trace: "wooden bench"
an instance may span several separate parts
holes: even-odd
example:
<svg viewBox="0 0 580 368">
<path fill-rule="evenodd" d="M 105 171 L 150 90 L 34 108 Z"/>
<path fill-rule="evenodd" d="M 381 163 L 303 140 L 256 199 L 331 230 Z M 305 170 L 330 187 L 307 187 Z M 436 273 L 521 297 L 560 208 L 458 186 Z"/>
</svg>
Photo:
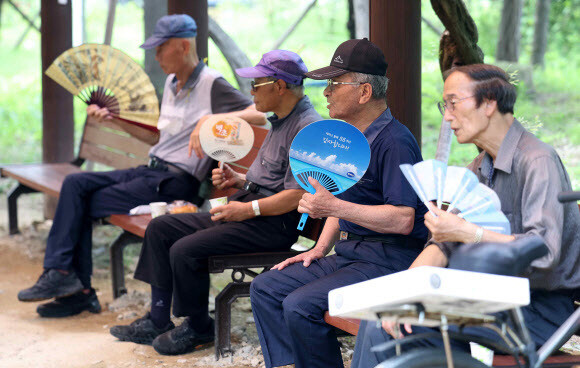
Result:
<svg viewBox="0 0 580 368">
<path fill-rule="evenodd" d="M 115 214 L 107 218 L 107 223 L 118 226 L 124 230 L 113 242 L 110 247 L 111 272 L 111 276 L 113 292 L 113 297 L 116 298 L 127 292 L 125 287 L 124 264 L 124 259 L 123 252 L 126 246 L 130 244 L 141 243 L 145 233 L 147 226 L 151 220 L 151 215 L 145 215 L 131 216 L 127 214 Z M 249 153 L 242 159 L 236 162 L 228 164 L 237 172 L 242 173 L 246 173 L 256 156 L 269 130 L 260 127 L 252 126 L 254 133 L 254 143 Z M 200 189 L 200 193 L 205 191 L 209 193 L 201 196 L 208 198 L 216 198 L 224 196 L 228 196 L 236 192 L 236 189 L 221 190 L 212 187 L 210 190 Z M 206 181 L 201 187 L 211 187 Z"/>
<path fill-rule="evenodd" d="M 10 235 L 19 233 L 18 224 L 17 200 L 20 195 L 28 193 L 41 192 L 53 198 L 59 197 L 63 181 L 67 175 L 84 171 L 80 166 L 86 161 L 98 163 L 117 169 L 124 169 L 147 164 L 150 145 L 141 141 L 125 132 L 116 124 L 112 122 L 104 122 L 100 123 L 88 117 L 82 135 L 77 158 L 69 163 L 49 163 L 8 165 L 0 168 L 0 176 L 14 179 L 19 183 L 8 192 L 8 208 L 9 230 Z M 133 125 L 132 129 L 137 130 L 143 135 L 152 139 L 158 136 L 159 133 Z M 129 123 L 117 121 L 121 125 L 128 125 Z"/>
</svg>

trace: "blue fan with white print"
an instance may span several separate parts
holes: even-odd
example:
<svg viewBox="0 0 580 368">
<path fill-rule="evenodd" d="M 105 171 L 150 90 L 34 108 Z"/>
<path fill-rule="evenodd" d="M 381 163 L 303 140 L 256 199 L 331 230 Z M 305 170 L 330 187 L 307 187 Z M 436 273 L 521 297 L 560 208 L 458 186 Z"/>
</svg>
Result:
<svg viewBox="0 0 580 368">
<path fill-rule="evenodd" d="M 336 195 L 345 191 L 358 182 L 367 170 L 370 159 L 370 149 L 368 141 L 361 131 L 342 120 L 328 119 L 315 122 L 303 128 L 295 137 L 290 148 L 289 159 L 292 172 L 299 185 L 313 195 L 316 191 L 308 181 L 309 177 L 315 179 L 331 193 Z M 304 213 L 301 217 L 297 229 L 303 230 L 308 214 Z"/>
<path fill-rule="evenodd" d="M 442 208 L 442 204 L 448 205 L 447 212 L 454 210 L 459 211 L 458 216 L 489 230 L 507 235 L 511 234 L 511 227 L 507 218 L 501 211 L 501 203 L 496 193 L 490 188 L 479 182 L 475 174 L 466 168 L 449 166 L 439 160 L 425 160 L 414 165 L 406 164 L 400 165 L 401 170 L 421 200 L 426 204 L 436 199 L 438 208 Z"/>
</svg>

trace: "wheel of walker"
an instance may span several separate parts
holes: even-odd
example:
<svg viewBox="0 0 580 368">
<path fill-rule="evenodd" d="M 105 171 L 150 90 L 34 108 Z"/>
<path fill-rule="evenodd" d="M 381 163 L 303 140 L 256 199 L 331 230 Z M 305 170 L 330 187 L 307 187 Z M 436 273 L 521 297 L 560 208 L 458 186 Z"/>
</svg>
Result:
<svg viewBox="0 0 580 368">
<path fill-rule="evenodd" d="M 405 352 L 399 356 L 391 358 L 379 364 L 374 368 L 446 368 L 448 367 L 445 353 L 443 348 L 420 348 Z M 463 352 L 453 351 L 453 364 L 455 368 L 489 368 L 488 366 L 474 358 L 470 354 Z"/>
</svg>

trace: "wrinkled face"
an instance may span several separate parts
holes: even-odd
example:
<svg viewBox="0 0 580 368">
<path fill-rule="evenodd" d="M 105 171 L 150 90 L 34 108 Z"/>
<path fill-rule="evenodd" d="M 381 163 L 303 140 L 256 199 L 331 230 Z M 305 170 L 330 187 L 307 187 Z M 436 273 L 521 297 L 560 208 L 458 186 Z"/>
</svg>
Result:
<svg viewBox="0 0 580 368">
<path fill-rule="evenodd" d="M 268 112 L 275 111 L 280 104 L 281 103 L 279 93 L 280 87 L 277 80 L 276 83 L 267 84 L 265 85 L 256 87 L 256 90 L 251 90 L 251 95 L 254 96 L 254 102 L 257 110 L 261 112 Z M 270 78 L 266 77 L 260 77 L 254 79 L 255 85 L 263 83 L 270 81 Z"/>
<path fill-rule="evenodd" d="M 189 42 L 183 39 L 173 38 L 156 47 L 156 59 L 159 63 L 161 68 L 166 74 L 177 73 L 184 67 L 186 57 L 188 50 L 185 49 L 184 42 Z"/>
<path fill-rule="evenodd" d="M 485 113 L 485 101 L 478 107 L 476 107 L 476 101 L 473 96 L 474 92 L 474 83 L 466 74 L 459 72 L 453 72 L 446 80 L 444 86 L 443 99 L 446 104 L 444 118 L 451 123 L 451 128 L 453 129 L 459 143 L 473 143 L 489 126 L 489 120 Z"/>
<path fill-rule="evenodd" d="M 361 108 L 359 101 L 361 96 L 360 91 L 361 85 L 348 85 L 340 84 L 330 87 L 326 87 L 323 92 L 328 102 L 329 115 L 331 118 L 340 119 L 349 122 L 350 118 L 356 114 Z M 332 81 L 339 82 L 353 82 L 352 76 L 348 73 L 331 79 Z"/>
</svg>

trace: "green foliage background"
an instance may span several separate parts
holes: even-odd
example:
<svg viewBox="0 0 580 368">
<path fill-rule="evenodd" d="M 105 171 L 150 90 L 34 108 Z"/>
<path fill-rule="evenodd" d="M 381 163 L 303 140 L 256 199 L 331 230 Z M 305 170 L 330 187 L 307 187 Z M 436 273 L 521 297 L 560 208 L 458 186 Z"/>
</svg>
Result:
<svg viewBox="0 0 580 368">
<path fill-rule="evenodd" d="M 580 33 L 580 0 L 553 0 L 551 9 L 549 41 L 545 69 L 534 69 L 533 76 L 536 94 L 529 96 L 529 86 L 519 83 L 516 116 L 543 140 L 555 146 L 565 162 L 575 187 L 580 190 L 580 93 L 577 87 L 580 81 L 578 37 Z M 0 164 L 6 163 L 37 162 L 41 160 L 42 114 L 41 104 L 40 35 L 32 30 L 18 50 L 13 47 L 28 25 L 6 2 L 2 9 L 0 24 L 0 122 L 2 128 L 0 136 Z M 210 14 L 247 54 L 255 64 L 299 15 L 309 0 L 284 1 L 280 0 L 221 0 L 216 7 L 210 8 Z M 327 65 L 337 45 L 349 37 L 346 29 L 347 11 L 347 0 L 320 0 L 282 47 L 299 53 L 311 69 Z M 435 105 L 441 97 L 442 83 L 437 58 L 439 37 L 423 23 L 422 28 L 422 98 L 423 156 L 430 159 L 434 156 L 441 117 Z M 112 44 L 142 64 L 144 55 L 138 47 L 143 40 L 143 11 L 137 1 L 125 1 L 118 4 Z M 479 43 L 485 54 L 485 61 L 493 64 L 502 4 L 502 0 L 464 0 L 478 27 Z M 108 1 L 87 0 L 87 42 L 102 42 Z M 522 20 L 520 64 L 529 64 L 532 46 L 535 8 L 536 0 L 525 0 Z M 218 49 L 210 41 L 209 60 L 212 67 L 222 72 L 231 83 L 236 85 L 232 72 Z M 466 165 L 476 154 L 475 147 L 454 142 L 450 162 L 457 165 Z M 308 87 L 307 92 L 323 116 L 327 115 L 326 104 L 320 87 Z M 84 105 L 76 100 L 75 107 L 76 135 L 80 134 L 84 116 Z M 39 13 L 39 0 L 20 0 L 22 10 L 31 15 Z M 422 15 L 443 29 L 427 0 L 422 0 Z"/>
</svg>

